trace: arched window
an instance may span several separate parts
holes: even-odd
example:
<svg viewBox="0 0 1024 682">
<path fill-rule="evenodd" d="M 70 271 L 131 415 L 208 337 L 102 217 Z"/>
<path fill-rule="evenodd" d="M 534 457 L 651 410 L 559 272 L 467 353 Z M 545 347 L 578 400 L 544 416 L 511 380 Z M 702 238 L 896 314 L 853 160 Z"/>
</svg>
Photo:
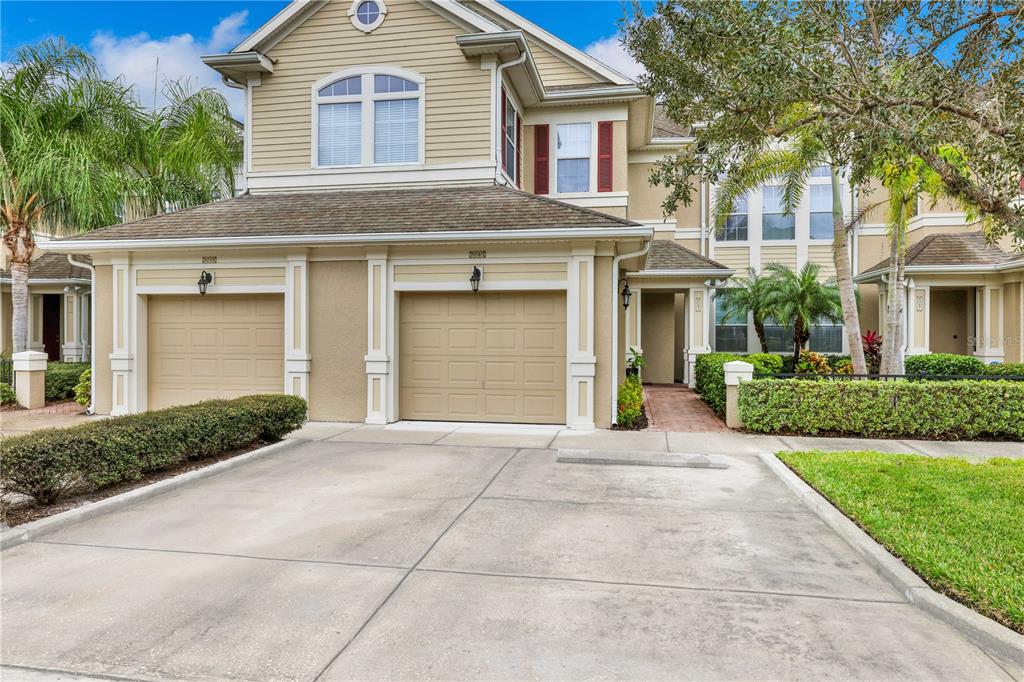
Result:
<svg viewBox="0 0 1024 682">
<path fill-rule="evenodd" d="M 314 86 L 314 113 L 316 121 L 316 152 L 315 165 L 323 167 L 383 164 L 422 163 L 423 111 L 423 78 L 417 74 L 387 67 L 381 67 L 356 73 L 346 72 L 323 79 Z"/>
</svg>

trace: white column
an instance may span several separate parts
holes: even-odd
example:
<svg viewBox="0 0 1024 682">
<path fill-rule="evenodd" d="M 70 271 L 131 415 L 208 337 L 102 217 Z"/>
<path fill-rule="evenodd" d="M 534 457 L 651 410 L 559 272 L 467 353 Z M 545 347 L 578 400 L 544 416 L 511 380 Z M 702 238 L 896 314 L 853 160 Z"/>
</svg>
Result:
<svg viewBox="0 0 1024 682">
<path fill-rule="evenodd" d="M 987 364 L 995 362 L 1003 362 L 1005 358 L 1005 352 L 1003 343 L 1004 333 L 1002 286 L 998 284 L 985 286 L 977 288 L 976 309 L 976 348 L 975 355 L 981 360 Z"/>
<path fill-rule="evenodd" d="M 81 292 L 79 287 L 75 286 L 66 288 L 63 297 L 63 331 L 61 355 L 64 362 L 76 362 L 80 361 L 82 350 L 80 334 L 81 330 Z"/>
<path fill-rule="evenodd" d="M 368 322 L 367 353 L 364 359 L 367 378 L 367 411 L 366 424 L 386 424 L 388 420 L 387 406 L 390 401 L 389 389 L 391 366 L 388 344 L 389 338 L 389 314 L 387 277 L 388 263 L 386 249 L 378 252 L 369 252 L 367 260 L 368 266 Z"/>
<path fill-rule="evenodd" d="M 707 287 L 691 287 L 687 293 L 687 335 L 685 351 L 686 369 L 686 379 L 689 387 L 693 388 L 695 384 L 695 378 L 694 369 L 697 356 L 711 351 L 709 340 L 708 319 L 709 321 L 708 291 Z"/>
<path fill-rule="evenodd" d="M 112 380 L 112 400 L 111 415 L 118 415 L 132 412 L 134 404 L 136 360 L 132 352 L 135 334 L 131 303 L 134 289 L 131 279 L 132 273 L 128 257 L 114 257 L 112 261 L 113 310 L 112 315 L 112 351 L 109 356 L 111 364 Z"/>
<path fill-rule="evenodd" d="M 908 289 L 906 317 L 907 321 L 906 330 L 907 338 L 906 355 L 915 355 L 926 354 L 930 352 L 930 287 L 923 285 L 915 285 L 911 279 Z"/>
<path fill-rule="evenodd" d="M 309 336 L 308 271 L 307 254 L 290 254 L 286 260 L 285 321 L 285 380 L 284 393 L 307 399 L 311 358 L 309 351 Z"/>
<path fill-rule="evenodd" d="M 573 429 L 594 429 L 594 382 L 596 363 L 594 348 L 594 247 L 575 249 L 569 263 L 569 275 L 567 295 L 567 331 L 568 383 L 566 412 L 567 426 Z M 612 305 L 618 305 L 619 301 L 615 300 Z"/>
<path fill-rule="evenodd" d="M 43 315 L 44 299 L 42 294 L 32 294 L 30 290 L 28 298 L 29 306 L 28 305 L 27 326 L 28 331 L 27 346 L 28 350 L 40 352 L 44 352 L 43 337 Z"/>
</svg>

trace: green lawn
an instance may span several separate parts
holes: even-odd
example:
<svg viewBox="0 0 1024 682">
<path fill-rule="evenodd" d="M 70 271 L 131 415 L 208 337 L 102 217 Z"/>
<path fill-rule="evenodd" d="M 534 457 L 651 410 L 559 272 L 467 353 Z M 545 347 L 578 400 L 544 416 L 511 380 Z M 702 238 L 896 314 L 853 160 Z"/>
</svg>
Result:
<svg viewBox="0 0 1024 682">
<path fill-rule="evenodd" d="M 778 457 L 937 590 L 1024 634 L 1024 460 L 993 459 L 977 465 L 960 459 L 939 459 L 919 456 L 861 452 L 808 452 L 778 452 Z"/>
</svg>

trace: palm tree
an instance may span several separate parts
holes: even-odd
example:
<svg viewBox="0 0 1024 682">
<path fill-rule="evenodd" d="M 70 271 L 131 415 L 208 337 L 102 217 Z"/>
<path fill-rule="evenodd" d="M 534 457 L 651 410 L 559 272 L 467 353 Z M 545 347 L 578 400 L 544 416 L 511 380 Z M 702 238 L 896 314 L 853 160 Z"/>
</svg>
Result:
<svg viewBox="0 0 1024 682">
<path fill-rule="evenodd" d="M 129 87 L 117 80 L 103 79 L 89 54 L 58 39 L 18 49 L 11 64 L 0 76 L 0 226 L 10 261 L 13 311 L 12 332 L 15 352 L 27 349 L 28 265 L 36 250 L 36 232 L 63 233 L 86 231 L 121 221 L 127 212 L 138 218 L 160 212 L 168 205 L 179 208 L 211 200 L 233 185 L 233 164 L 240 156 L 240 144 L 222 96 L 211 90 L 176 98 L 171 87 L 171 104 L 152 114 L 142 109 Z"/>
<path fill-rule="evenodd" d="M 714 208 L 716 229 L 722 230 L 736 200 L 748 192 L 770 182 L 780 182 L 783 189 L 783 202 L 788 212 L 793 212 L 802 199 L 812 172 L 818 167 L 829 166 L 831 179 L 833 230 L 833 258 L 842 310 L 842 318 L 855 373 L 866 373 L 856 296 L 849 252 L 848 235 L 859 216 L 847 223 L 843 217 L 841 183 L 835 160 L 831 158 L 824 142 L 804 127 L 801 133 L 789 140 L 789 144 L 783 149 L 764 150 L 741 159 L 718 186 Z"/>
<path fill-rule="evenodd" d="M 768 349 L 764 326 L 766 320 L 773 317 L 772 302 L 769 297 L 769 282 L 768 278 L 760 274 L 753 268 L 748 268 L 747 278 L 735 281 L 735 286 L 721 288 L 720 292 L 728 294 L 720 297 L 721 311 L 724 319 L 733 318 L 747 318 L 748 314 L 752 315 L 754 328 L 763 353 L 767 353 Z"/>
<path fill-rule="evenodd" d="M 799 361 L 800 351 L 806 346 L 812 325 L 822 319 L 837 323 L 843 321 L 843 309 L 838 288 L 832 280 L 824 282 L 819 279 L 820 266 L 807 262 L 798 273 L 776 262 L 766 267 L 767 279 L 767 297 L 776 321 L 793 329 L 794 351 L 794 363 Z"/>
</svg>

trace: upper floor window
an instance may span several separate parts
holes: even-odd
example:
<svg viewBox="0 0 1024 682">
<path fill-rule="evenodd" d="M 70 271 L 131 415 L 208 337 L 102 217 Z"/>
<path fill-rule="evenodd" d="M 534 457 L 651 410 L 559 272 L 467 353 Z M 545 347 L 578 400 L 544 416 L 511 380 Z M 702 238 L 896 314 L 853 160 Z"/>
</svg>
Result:
<svg viewBox="0 0 1024 682">
<path fill-rule="evenodd" d="M 573 124 L 558 124 L 556 131 L 556 163 L 557 193 L 579 192 L 588 192 L 590 187 L 591 123 L 575 123 Z"/>
<path fill-rule="evenodd" d="M 361 73 L 340 78 L 318 85 L 315 91 L 314 108 L 316 119 L 316 166 L 347 166 L 381 164 L 420 163 L 422 142 L 423 79 L 414 74 L 391 69 L 392 73 Z"/>
<path fill-rule="evenodd" d="M 832 184 L 810 185 L 810 239 L 815 240 L 825 240 L 833 238 L 833 218 L 832 213 L 833 205 Z"/>
<path fill-rule="evenodd" d="M 795 240 L 795 215 L 786 212 L 783 198 L 783 188 L 779 186 L 765 186 L 763 189 L 762 240 Z"/>
<path fill-rule="evenodd" d="M 811 177 L 831 177 L 831 170 L 830 166 L 826 165 L 821 165 L 813 168 L 810 174 Z"/>
<path fill-rule="evenodd" d="M 520 182 L 518 153 L 520 145 L 520 130 L 521 120 L 513 102 L 506 92 L 502 89 L 502 150 L 502 165 L 506 174 L 518 186 Z"/>
<path fill-rule="evenodd" d="M 381 25 L 387 12 L 386 6 L 382 0 L 354 0 L 351 5 L 348 13 L 350 20 L 355 28 L 368 33 L 372 31 Z"/>
<path fill-rule="evenodd" d="M 726 218 L 724 229 L 720 233 L 717 237 L 719 241 L 746 241 L 748 238 L 748 199 L 745 194 L 735 200 L 731 212 Z"/>
</svg>

